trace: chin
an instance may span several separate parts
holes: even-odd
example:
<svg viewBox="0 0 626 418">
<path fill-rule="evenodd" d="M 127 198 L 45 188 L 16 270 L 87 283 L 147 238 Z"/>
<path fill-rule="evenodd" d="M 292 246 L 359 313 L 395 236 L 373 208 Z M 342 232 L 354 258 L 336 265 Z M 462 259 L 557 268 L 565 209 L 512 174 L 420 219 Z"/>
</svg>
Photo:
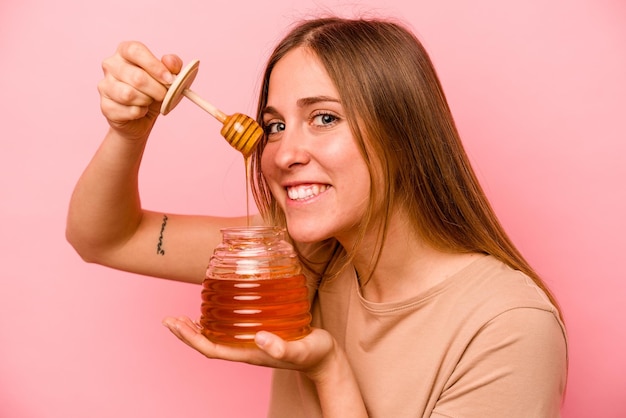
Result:
<svg viewBox="0 0 626 418">
<path fill-rule="evenodd" d="M 294 241 L 302 243 L 314 243 L 323 241 L 331 237 L 333 235 L 328 234 L 321 228 L 319 224 L 314 224 L 304 225 L 297 223 L 287 221 L 287 230 L 290 236 Z"/>
</svg>

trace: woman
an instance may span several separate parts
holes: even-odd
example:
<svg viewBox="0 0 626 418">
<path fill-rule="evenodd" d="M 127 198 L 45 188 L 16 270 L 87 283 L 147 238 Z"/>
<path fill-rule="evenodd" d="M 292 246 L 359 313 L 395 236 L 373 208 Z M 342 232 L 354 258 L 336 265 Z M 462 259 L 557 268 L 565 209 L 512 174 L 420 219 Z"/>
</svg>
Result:
<svg viewBox="0 0 626 418">
<path fill-rule="evenodd" d="M 418 40 L 400 25 L 382 20 L 349 20 L 330 18 L 302 22 L 285 37 L 269 59 L 262 85 L 257 116 L 266 133 L 254 156 L 254 195 L 264 222 L 284 226 L 299 252 L 315 291 L 312 308 L 314 331 L 302 340 L 287 342 L 265 331 L 256 335 L 257 350 L 218 346 L 205 339 L 189 318 L 167 318 L 163 323 L 179 338 L 208 357 L 275 367 L 269 416 L 401 417 L 406 416 L 557 417 L 566 380 L 566 336 L 555 299 L 505 234 L 488 203 L 468 162 L 432 63 Z M 105 77 L 99 86 L 102 110 L 111 127 L 97 153 L 78 183 L 69 210 L 67 237 L 85 260 L 133 272 L 184 281 L 201 282 L 207 262 L 205 251 L 220 242 L 219 227 L 244 224 L 245 220 L 200 216 L 178 216 L 142 210 L 136 180 L 143 150 L 165 92 L 183 63 L 173 54 L 158 60 L 142 43 L 122 43 L 115 55 L 103 62 Z M 163 256 L 153 250 L 160 230 L 168 250 Z"/>
</svg>

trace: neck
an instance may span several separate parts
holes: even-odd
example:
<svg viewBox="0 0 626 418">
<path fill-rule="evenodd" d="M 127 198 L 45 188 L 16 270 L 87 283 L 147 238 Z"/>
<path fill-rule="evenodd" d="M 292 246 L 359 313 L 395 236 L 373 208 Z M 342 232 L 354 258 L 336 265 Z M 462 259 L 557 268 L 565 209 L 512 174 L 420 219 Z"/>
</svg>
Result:
<svg viewBox="0 0 626 418">
<path fill-rule="evenodd" d="M 471 262 L 477 254 L 466 254 L 441 251 L 426 243 L 414 230 L 407 217 L 400 213 L 396 213 L 391 218 L 386 240 L 381 250 L 380 255 L 376 264 L 377 248 L 378 244 L 376 234 L 367 235 L 354 256 L 354 266 L 360 277 L 362 294 L 367 299 L 373 302 L 389 302 L 403 300 L 409 297 L 417 295 L 443 281 L 460 270 Z"/>
</svg>

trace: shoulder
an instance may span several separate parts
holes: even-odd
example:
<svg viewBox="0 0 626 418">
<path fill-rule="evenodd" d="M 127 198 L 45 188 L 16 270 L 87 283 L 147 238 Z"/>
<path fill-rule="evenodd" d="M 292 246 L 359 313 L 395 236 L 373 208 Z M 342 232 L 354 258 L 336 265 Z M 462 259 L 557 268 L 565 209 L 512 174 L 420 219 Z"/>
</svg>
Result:
<svg viewBox="0 0 626 418">
<path fill-rule="evenodd" d="M 540 309 L 516 308 L 502 313 L 487 323 L 476 333 L 463 352 L 457 363 L 435 410 L 448 416 L 486 417 L 497 416 L 522 417 L 533 416 L 558 417 L 567 379 L 567 351 L 565 338 L 557 319 L 550 313 Z"/>
<path fill-rule="evenodd" d="M 461 416 L 558 416 L 560 404 L 565 387 L 567 372 L 567 337 L 557 311 L 545 295 L 529 277 L 490 257 L 485 257 L 465 272 L 463 280 L 456 290 L 465 295 L 465 308 L 457 308 L 454 314 L 464 316 L 457 336 L 464 347 L 457 351 L 456 365 L 437 407 L 439 413 L 449 412 Z"/>
<path fill-rule="evenodd" d="M 549 353 L 558 359 L 566 359 L 567 347 L 567 333 L 556 308 L 541 289 L 526 275 L 488 255 L 468 266 L 460 276 L 455 278 L 448 300 L 448 315 L 455 318 L 459 338 L 471 352 L 479 353 L 481 347 L 486 352 L 492 352 L 502 345 L 506 345 L 512 357 L 518 349 L 528 353 L 535 351 Z"/>
<path fill-rule="evenodd" d="M 453 285 L 456 291 L 461 293 L 467 304 L 485 315 L 494 317 L 511 309 L 524 308 L 543 310 L 558 315 L 557 311 L 543 291 L 535 283 L 532 279 L 523 273 L 512 268 L 491 256 L 485 256 L 470 265 L 455 277 Z"/>
</svg>

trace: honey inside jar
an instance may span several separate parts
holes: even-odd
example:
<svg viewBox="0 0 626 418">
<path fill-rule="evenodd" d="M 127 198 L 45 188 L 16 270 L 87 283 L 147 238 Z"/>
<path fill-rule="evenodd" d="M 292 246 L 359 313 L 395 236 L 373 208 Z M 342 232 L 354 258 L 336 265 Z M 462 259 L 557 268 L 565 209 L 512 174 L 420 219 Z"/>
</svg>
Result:
<svg viewBox="0 0 626 418">
<path fill-rule="evenodd" d="M 310 307 L 305 277 L 302 273 L 298 258 L 290 244 L 283 240 L 284 233 L 283 229 L 272 227 L 248 227 L 222 229 L 223 241 L 213 252 L 202 287 L 202 299 L 200 324 L 206 337 L 215 343 L 244 346 L 254 346 L 254 335 L 261 330 L 271 332 L 286 340 L 292 340 L 302 338 L 310 332 Z"/>
</svg>

